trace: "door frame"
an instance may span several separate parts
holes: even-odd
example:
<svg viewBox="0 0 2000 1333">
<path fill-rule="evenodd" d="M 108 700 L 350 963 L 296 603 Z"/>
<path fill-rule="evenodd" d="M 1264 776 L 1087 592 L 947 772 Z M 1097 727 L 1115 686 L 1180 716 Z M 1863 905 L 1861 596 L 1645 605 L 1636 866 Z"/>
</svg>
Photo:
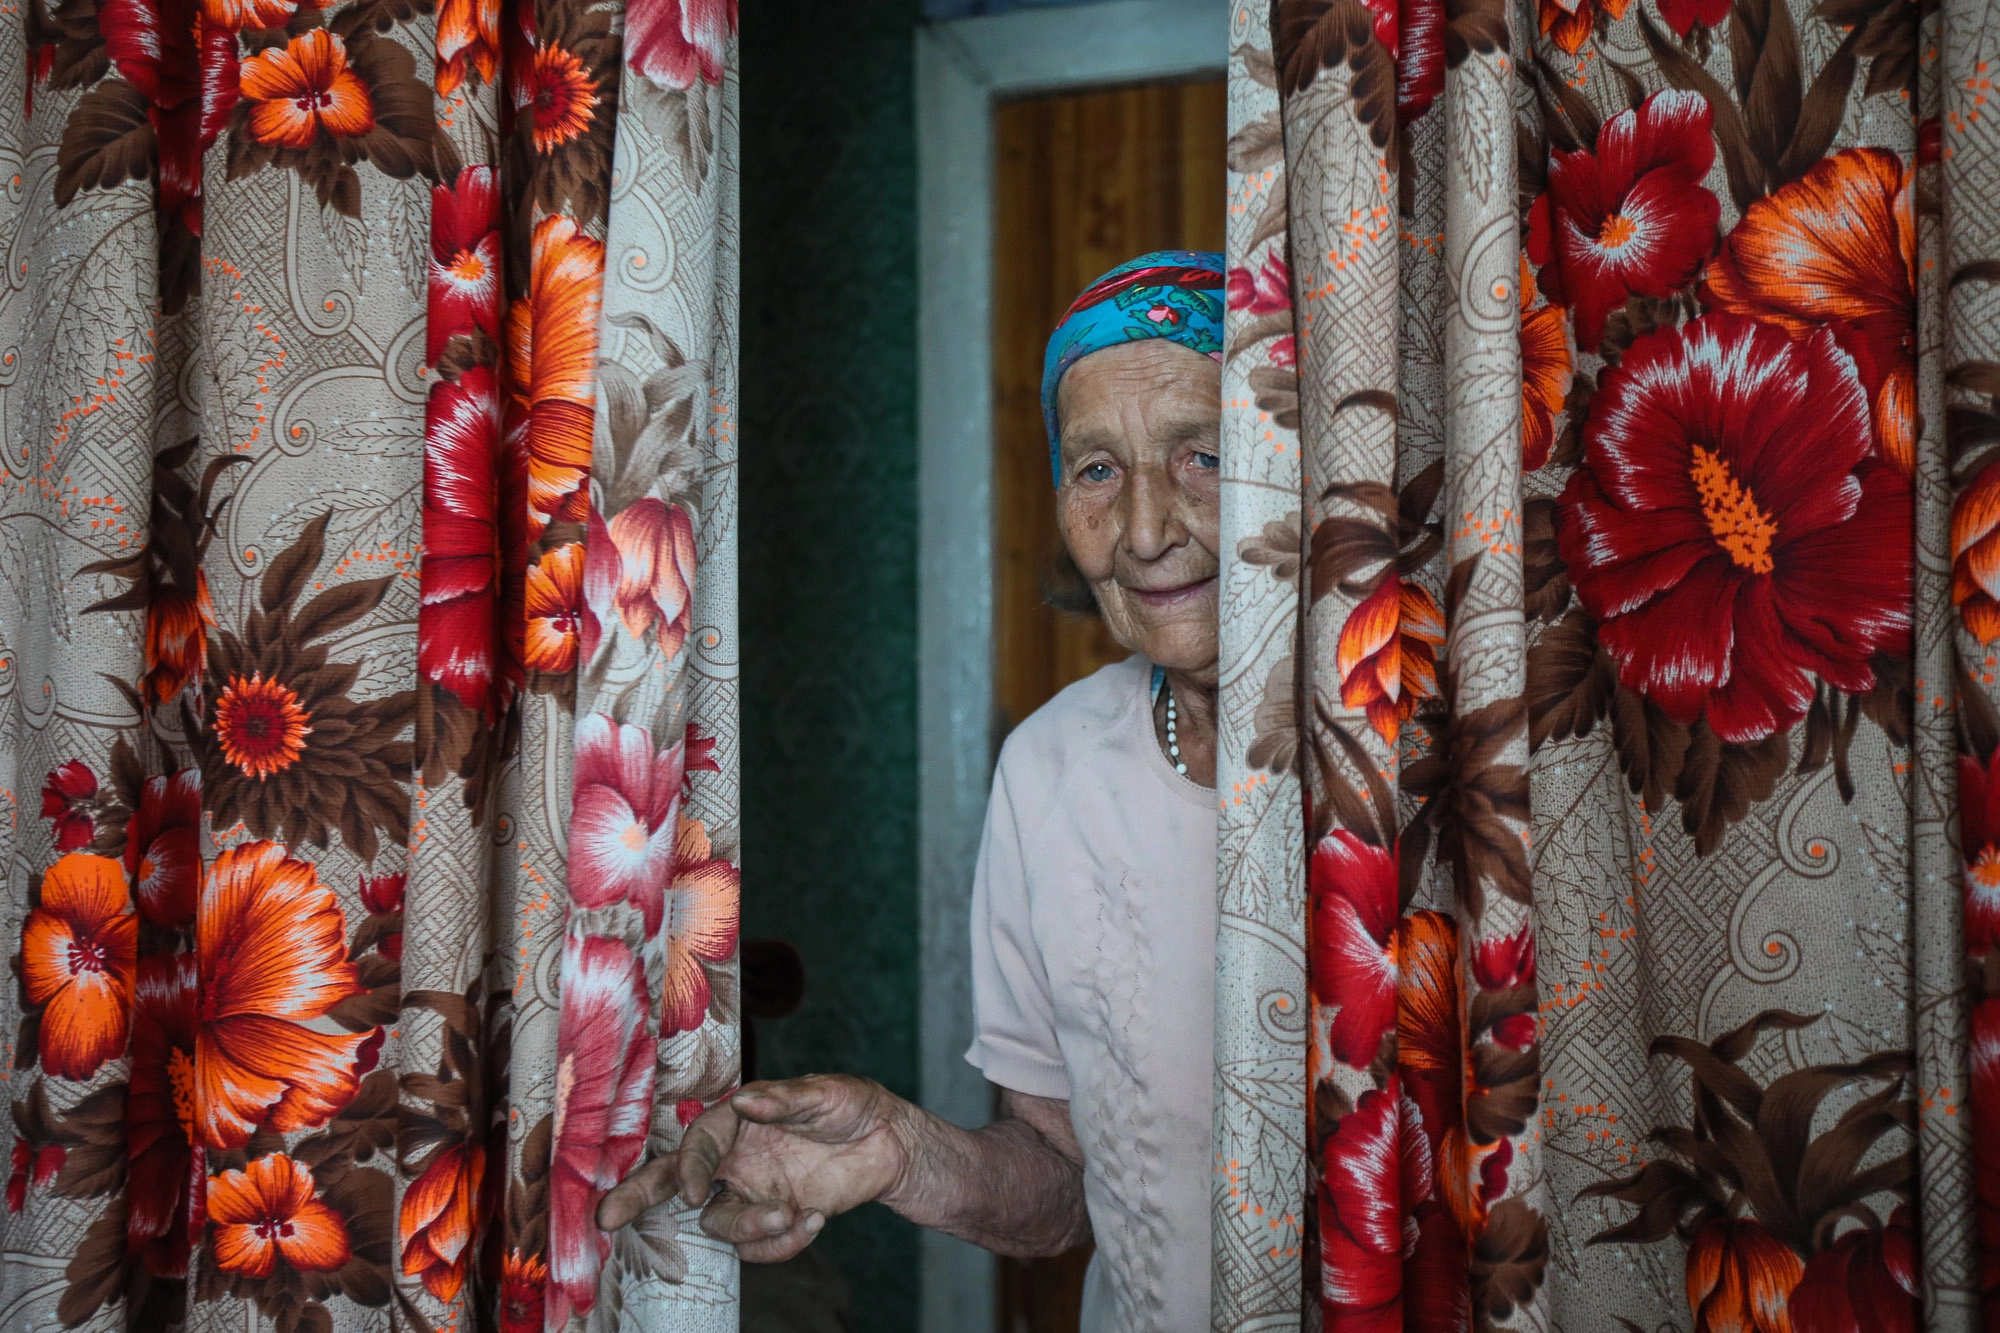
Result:
<svg viewBox="0 0 2000 1333">
<path fill-rule="evenodd" d="M 973 1034 L 970 993 L 970 890 L 994 759 L 993 500 L 993 371 L 992 367 L 995 103 L 1022 95 L 1225 73 L 1234 0 L 1105 0 L 934 22 L 917 27 L 915 58 L 918 156 L 919 598 L 919 890 L 920 894 L 919 1081 L 921 1104 L 949 1121 L 975 1127 L 991 1118 L 988 1084 L 963 1058 Z M 927 1333 L 971 1333 L 992 1327 L 996 1308 L 994 1265 L 988 1253 L 935 1232 L 922 1233 L 920 1327 Z"/>
</svg>

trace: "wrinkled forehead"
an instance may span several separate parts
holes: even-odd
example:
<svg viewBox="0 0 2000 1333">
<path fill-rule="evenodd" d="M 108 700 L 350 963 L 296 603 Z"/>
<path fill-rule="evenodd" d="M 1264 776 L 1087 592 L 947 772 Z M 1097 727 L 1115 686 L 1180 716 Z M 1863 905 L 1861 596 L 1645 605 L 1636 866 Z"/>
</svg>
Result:
<svg viewBox="0 0 2000 1333">
<path fill-rule="evenodd" d="M 1220 433 L 1220 367 L 1206 356 L 1169 342 L 1136 342 L 1102 350 L 1077 361 L 1058 387 L 1059 455 L 1070 455 L 1095 448 L 1134 449 L 1150 444 L 1213 443 Z"/>
</svg>

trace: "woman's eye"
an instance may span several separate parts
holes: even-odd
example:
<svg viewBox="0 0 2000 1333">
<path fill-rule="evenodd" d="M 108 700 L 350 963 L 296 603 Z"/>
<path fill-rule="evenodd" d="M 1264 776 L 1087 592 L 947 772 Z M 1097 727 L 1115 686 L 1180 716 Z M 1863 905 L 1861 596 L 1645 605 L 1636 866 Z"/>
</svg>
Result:
<svg viewBox="0 0 2000 1333">
<path fill-rule="evenodd" d="M 1080 474 L 1081 479 L 1090 482 L 1107 482 L 1113 479 L 1115 475 L 1114 471 L 1109 464 L 1102 462 L 1095 462 L 1084 468 Z"/>
<path fill-rule="evenodd" d="M 1206 469 L 1218 469 L 1220 464 L 1219 455 L 1211 453 L 1197 451 L 1194 455 L 1197 466 Z"/>
</svg>

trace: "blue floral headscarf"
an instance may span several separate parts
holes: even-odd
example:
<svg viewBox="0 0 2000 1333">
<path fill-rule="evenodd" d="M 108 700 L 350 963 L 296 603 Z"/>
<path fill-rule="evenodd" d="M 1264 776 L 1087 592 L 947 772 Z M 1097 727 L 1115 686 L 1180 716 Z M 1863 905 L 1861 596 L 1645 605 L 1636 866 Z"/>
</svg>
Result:
<svg viewBox="0 0 2000 1333">
<path fill-rule="evenodd" d="M 1221 253 L 1190 251 L 1156 251 L 1116 266 L 1089 285 L 1070 307 L 1049 339 L 1045 356 L 1041 401 L 1050 444 L 1052 477 L 1059 488 L 1061 479 L 1056 390 L 1069 366 L 1090 353 L 1127 342 L 1161 337 L 1219 360 L 1223 352 L 1224 262 Z"/>
</svg>

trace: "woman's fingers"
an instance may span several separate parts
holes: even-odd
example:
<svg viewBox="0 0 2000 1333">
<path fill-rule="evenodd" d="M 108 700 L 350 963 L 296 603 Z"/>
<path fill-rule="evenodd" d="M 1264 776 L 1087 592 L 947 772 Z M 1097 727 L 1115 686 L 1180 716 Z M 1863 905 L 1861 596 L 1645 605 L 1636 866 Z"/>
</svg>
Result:
<svg viewBox="0 0 2000 1333">
<path fill-rule="evenodd" d="M 737 1246 L 740 1257 L 751 1262 L 768 1263 L 788 1259 L 806 1247 L 824 1226 L 824 1216 L 817 1211 L 774 1202 L 752 1202 L 726 1189 L 711 1200 L 701 1215 L 701 1225 L 708 1234 Z"/>
<path fill-rule="evenodd" d="M 771 1263 L 784 1261 L 796 1255 L 810 1244 L 823 1226 L 824 1220 L 818 1212 L 807 1212 L 790 1228 L 780 1236 L 767 1240 L 748 1242 L 738 1247 L 739 1258 L 755 1263 Z"/>
<path fill-rule="evenodd" d="M 666 1153 L 640 1167 L 605 1195 L 597 1211 L 597 1225 L 604 1231 L 614 1231 L 628 1224 L 649 1209 L 672 1200 L 677 1191 L 678 1179 L 677 1153 Z"/>
<path fill-rule="evenodd" d="M 786 1129 L 834 1143 L 854 1136 L 867 1115 L 872 1087 L 866 1081 L 844 1076 L 810 1075 L 779 1082 L 750 1083 L 731 1097 L 729 1104 L 743 1120 Z"/>
<path fill-rule="evenodd" d="M 704 1112 L 686 1130 L 678 1154 L 678 1194 L 689 1206 L 699 1206 L 706 1202 L 719 1164 L 734 1145 L 737 1137 L 738 1117 L 725 1100 Z"/>
</svg>

